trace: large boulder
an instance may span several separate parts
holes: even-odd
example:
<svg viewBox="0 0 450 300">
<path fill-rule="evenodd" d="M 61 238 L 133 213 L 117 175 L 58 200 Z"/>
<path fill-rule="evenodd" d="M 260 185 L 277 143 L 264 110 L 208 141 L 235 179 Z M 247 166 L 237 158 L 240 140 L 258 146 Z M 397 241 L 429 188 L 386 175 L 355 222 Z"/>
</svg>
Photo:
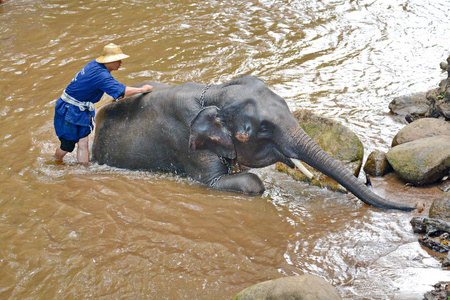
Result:
<svg viewBox="0 0 450 300">
<path fill-rule="evenodd" d="M 235 296 L 233 300 L 267 300 L 271 299 L 275 300 L 340 300 L 342 299 L 337 290 L 337 289 L 320 277 L 312 275 L 299 275 L 262 282 L 249 287 Z"/>
<path fill-rule="evenodd" d="M 342 163 L 346 167 L 357 177 L 361 169 L 364 152 L 364 148 L 359 138 L 350 129 L 335 121 L 319 116 L 305 110 L 298 110 L 293 113 L 299 124 L 314 141 L 331 156 Z M 304 165 L 315 177 L 311 180 L 296 168 L 292 169 L 286 165 L 281 163 L 277 163 L 276 167 L 279 171 L 287 173 L 296 180 L 309 182 L 310 184 L 343 192 L 347 191 L 335 181 L 312 168 Z"/>
<path fill-rule="evenodd" d="M 429 137 L 441 135 L 445 135 L 450 136 L 450 123 L 442 119 L 430 118 L 422 118 L 417 120 L 416 120 L 403 128 L 397 133 L 392 142 L 392 147 L 405 143 L 419 139 Z"/>
<path fill-rule="evenodd" d="M 394 170 L 404 181 L 418 185 L 433 183 L 447 175 L 450 169 L 450 137 L 441 135 L 433 137 L 425 138 L 405 143 L 392 148 L 387 154 L 387 158 Z"/>
</svg>

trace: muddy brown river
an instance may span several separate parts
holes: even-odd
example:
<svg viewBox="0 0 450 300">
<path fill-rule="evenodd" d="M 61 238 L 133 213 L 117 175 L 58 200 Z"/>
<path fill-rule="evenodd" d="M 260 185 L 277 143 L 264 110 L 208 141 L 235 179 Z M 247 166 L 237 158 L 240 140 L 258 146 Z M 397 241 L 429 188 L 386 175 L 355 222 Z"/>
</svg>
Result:
<svg viewBox="0 0 450 300">
<path fill-rule="evenodd" d="M 354 131 L 365 145 L 365 157 L 374 149 L 387 151 L 395 133 L 406 124 L 390 115 L 388 105 L 394 96 L 433 89 L 445 75 L 438 66 L 450 53 L 449 0 L 356 0 L 164 1 L 6 0 L 0 9 L 0 299 L 230 299 L 242 289 L 261 281 L 299 274 L 319 275 L 335 286 L 344 299 L 420 299 L 437 281 L 450 281 L 450 275 L 431 254 L 420 247 L 409 223 L 411 217 L 426 214 L 383 211 L 367 206 L 353 196 L 329 191 L 297 182 L 271 167 L 254 170 L 263 180 L 267 189 L 261 197 L 214 191 L 177 175 L 118 169 L 93 163 L 88 166 L 77 165 L 75 153 L 66 156 L 64 165 L 54 164 L 52 157 L 58 142 L 53 130 L 53 108 L 56 100 L 78 70 L 98 56 L 106 43 L 115 42 L 128 56 L 120 70 L 113 73 L 116 79 L 128 85 L 150 80 L 174 85 L 191 81 L 208 84 L 222 83 L 242 74 L 255 74 L 287 101 L 291 109 L 305 108 L 340 122 Z M 392 175 L 372 180 L 375 192 L 391 200 L 413 203 L 419 199 L 428 203 L 441 192 L 435 188 L 406 187 Z"/>
</svg>

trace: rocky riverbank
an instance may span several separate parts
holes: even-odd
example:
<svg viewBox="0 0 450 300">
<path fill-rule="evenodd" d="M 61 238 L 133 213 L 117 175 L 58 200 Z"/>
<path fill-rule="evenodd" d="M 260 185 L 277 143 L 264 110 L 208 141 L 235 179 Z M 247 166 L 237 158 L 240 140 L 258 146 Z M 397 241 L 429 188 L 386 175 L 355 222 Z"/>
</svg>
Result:
<svg viewBox="0 0 450 300">
<path fill-rule="evenodd" d="M 447 79 L 441 81 L 436 88 L 426 92 L 403 96 L 395 98 L 388 106 L 393 114 L 407 121 L 407 125 L 394 137 L 391 147 L 387 153 L 377 150 L 369 154 L 363 169 L 367 177 L 367 184 L 370 184 L 370 176 L 375 177 L 385 176 L 390 173 L 395 173 L 405 186 L 415 187 L 436 187 L 441 191 L 435 199 L 430 199 L 417 208 L 425 214 L 428 212 L 428 217 L 414 217 L 411 222 L 414 231 L 418 236 L 419 243 L 434 253 L 435 257 L 442 262 L 442 268 L 450 268 L 450 142 L 450 55 L 446 62 L 440 64 L 442 70 L 447 72 Z M 358 178 L 362 164 L 364 147 L 356 135 L 339 123 L 320 117 L 306 111 L 298 111 L 293 114 L 298 120 L 300 125 L 312 138 L 316 142 L 333 157 L 345 165 Z M 297 180 L 307 181 L 311 184 L 339 191 L 345 191 L 339 184 L 312 169 L 308 168 L 314 175 L 312 180 L 296 169 L 292 169 L 278 162 L 277 169 L 290 175 Z M 437 283 L 432 291 L 428 292 L 424 295 L 424 300 L 448 299 L 450 295 L 450 283 Z"/>
<path fill-rule="evenodd" d="M 441 81 L 437 87 L 425 93 L 419 93 L 395 98 L 389 105 L 392 114 L 403 117 L 410 124 L 404 127 L 394 138 L 392 142 L 392 148 L 387 154 L 379 153 L 372 155 L 378 158 L 365 162 L 364 171 L 375 176 L 384 174 L 393 170 L 406 184 L 419 185 L 431 184 L 435 185 L 443 192 L 441 196 L 431 201 L 428 218 L 420 217 L 414 217 L 411 221 L 414 232 L 418 234 L 419 243 L 434 253 L 436 258 L 440 260 L 444 269 L 450 268 L 450 136 L 450 55 L 446 63 L 442 62 L 440 66 L 443 71 L 447 71 L 447 79 Z M 450 299 L 450 282 L 441 282 L 434 285 L 432 290 L 423 295 L 425 300 Z"/>
</svg>

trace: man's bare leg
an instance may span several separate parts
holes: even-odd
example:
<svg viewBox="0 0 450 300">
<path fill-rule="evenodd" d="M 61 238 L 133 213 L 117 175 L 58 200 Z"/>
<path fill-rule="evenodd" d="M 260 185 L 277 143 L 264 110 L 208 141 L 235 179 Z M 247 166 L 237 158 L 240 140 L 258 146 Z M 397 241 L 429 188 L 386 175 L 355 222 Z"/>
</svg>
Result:
<svg viewBox="0 0 450 300">
<path fill-rule="evenodd" d="M 77 159 L 79 163 L 83 163 L 84 164 L 89 163 L 90 158 L 89 157 L 89 136 L 86 136 L 78 141 L 77 154 Z"/>
<path fill-rule="evenodd" d="M 63 157 L 69 152 L 63 150 L 59 147 L 58 147 L 55 152 L 54 157 L 57 162 L 61 162 L 63 161 Z"/>
</svg>

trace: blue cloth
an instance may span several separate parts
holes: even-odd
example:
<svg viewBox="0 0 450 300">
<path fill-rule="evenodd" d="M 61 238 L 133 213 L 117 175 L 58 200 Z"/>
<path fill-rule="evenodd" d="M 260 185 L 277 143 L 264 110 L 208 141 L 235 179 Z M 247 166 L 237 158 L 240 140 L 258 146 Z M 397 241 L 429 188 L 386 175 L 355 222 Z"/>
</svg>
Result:
<svg viewBox="0 0 450 300">
<path fill-rule="evenodd" d="M 104 65 L 92 60 L 81 70 L 79 71 L 65 90 L 67 94 L 79 101 L 96 103 L 100 100 L 104 93 L 106 93 L 115 99 L 124 93 L 126 86 L 114 79 L 111 74 Z M 92 121 L 95 116 L 95 111 L 91 111 L 87 110 L 81 111 L 79 107 L 65 102 L 60 98 L 56 101 L 55 112 L 54 125 L 56 133 L 58 137 L 76 141 L 88 135 L 92 128 Z M 75 130 L 74 125 L 77 126 L 88 127 Z"/>
</svg>

